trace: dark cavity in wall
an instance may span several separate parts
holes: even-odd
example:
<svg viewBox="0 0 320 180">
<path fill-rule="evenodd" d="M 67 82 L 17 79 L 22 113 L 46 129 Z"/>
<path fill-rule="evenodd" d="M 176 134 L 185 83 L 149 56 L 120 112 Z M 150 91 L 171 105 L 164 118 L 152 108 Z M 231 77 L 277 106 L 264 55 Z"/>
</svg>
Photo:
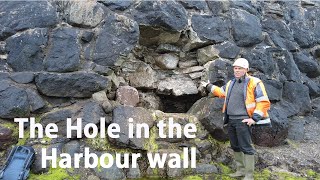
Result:
<svg viewBox="0 0 320 180">
<path fill-rule="evenodd" d="M 186 113 L 192 106 L 195 102 L 201 98 L 203 97 L 198 94 L 194 94 L 196 95 L 185 95 L 181 96 L 165 95 L 159 95 L 159 96 L 161 100 L 161 108 L 160 110 L 166 113 Z"/>
</svg>

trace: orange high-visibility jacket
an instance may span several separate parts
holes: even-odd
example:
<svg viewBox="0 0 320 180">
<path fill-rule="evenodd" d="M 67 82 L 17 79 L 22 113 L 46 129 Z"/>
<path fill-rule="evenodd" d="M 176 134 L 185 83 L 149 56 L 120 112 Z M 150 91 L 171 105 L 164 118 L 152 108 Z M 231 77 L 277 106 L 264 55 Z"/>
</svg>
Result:
<svg viewBox="0 0 320 180">
<path fill-rule="evenodd" d="M 268 111 L 270 108 L 270 102 L 265 89 L 264 85 L 260 79 L 247 75 L 246 74 L 245 80 L 244 95 L 245 104 L 248 115 L 257 122 L 261 120 L 267 120 L 269 124 L 270 122 Z M 217 96 L 221 98 L 225 98 L 224 104 L 222 112 L 224 112 L 225 113 L 224 124 L 228 124 L 228 118 L 226 112 L 228 102 L 230 95 L 231 90 L 233 86 L 236 81 L 236 79 L 232 79 L 234 80 L 230 80 L 227 84 L 220 88 L 220 87 L 213 85 L 211 88 L 211 93 L 215 96 Z"/>
</svg>

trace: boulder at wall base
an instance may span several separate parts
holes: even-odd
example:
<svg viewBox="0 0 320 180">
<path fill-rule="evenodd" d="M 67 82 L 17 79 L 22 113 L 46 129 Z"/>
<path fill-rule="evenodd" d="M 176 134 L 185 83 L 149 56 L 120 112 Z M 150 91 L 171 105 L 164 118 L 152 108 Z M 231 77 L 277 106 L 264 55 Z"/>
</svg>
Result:
<svg viewBox="0 0 320 180">
<path fill-rule="evenodd" d="M 21 88 L 15 86 L 11 84 L 7 81 L 0 81 L 1 86 L 0 89 L 0 118 L 7 118 L 24 117 L 28 116 L 30 113 L 30 105 L 28 100 L 28 96 L 25 90 Z"/>
<path fill-rule="evenodd" d="M 299 111 L 297 112 L 301 115 L 305 114 L 311 111 L 311 102 L 309 94 L 309 90 L 307 86 L 301 83 L 291 82 L 285 82 L 283 88 L 283 100 L 285 100 L 292 104 L 293 107 Z"/>
<path fill-rule="evenodd" d="M 0 126 L 0 150 L 4 150 L 10 147 L 11 145 L 16 143 L 16 141 L 14 141 L 13 132 L 12 130 L 3 126 Z"/>
<path fill-rule="evenodd" d="M 101 117 L 105 117 L 107 122 L 108 120 L 108 116 L 104 113 L 103 109 L 97 102 L 91 101 L 84 101 L 72 105 L 67 107 L 56 110 L 54 110 L 45 114 L 41 117 L 41 124 L 46 127 L 49 123 L 53 123 L 57 125 L 59 128 L 58 135 L 64 137 L 66 137 L 67 133 L 67 118 L 71 118 L 72 122 L 71 121 L 72 126 L 80 125 L 77 122 L 77 118 L 81 118 L 82 120 L 82 127 L 81 131 L 83 132 L 83 129 L 88 123 L 97 124 L 104 122 L 100 120 Z M 73 138 L 77 137 L 77 131 L 81 129 L 79 129 L 76 131 L 72 130 L 71 135 L 72 139 Z"/>
<path fill-rule="evenodd" d="M 189 110 L 188 113 L 195 115 L 205 128 L 211 134 L 213 138 L 219 141 L 227 141 L 228 139 L 228 135 L 223 130 L 223 114 L 221 111 L 223 104 L 224 99 L 204 97 L 196 102 Z"/>
<path fill-rule="evenodd" d="M 252 131 L 252 139 L 254 143 L 255 144 L 261 146 L 272 147 L 277 146 L 282 144 L 287 137 L 288 135 L 288 127 L 289 129 L 288 120 L 286 114 L 276 107 L 272 107 L 269 113 L 272 124 L 272 127 L 266 126 L 259 126 L 257 125 L 253 126 Z"/>
</svg>

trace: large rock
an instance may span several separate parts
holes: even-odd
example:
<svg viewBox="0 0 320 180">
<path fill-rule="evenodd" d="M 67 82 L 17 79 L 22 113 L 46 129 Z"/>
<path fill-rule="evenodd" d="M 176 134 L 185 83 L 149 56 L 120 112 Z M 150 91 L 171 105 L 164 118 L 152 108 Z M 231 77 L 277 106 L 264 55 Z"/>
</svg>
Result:
<svg viewBox="0 0 320 180">
<path fill-rule="evenodd" d="M 227 83 L 228 80 L 234 77 L 232 68 L 233 68 L 231 63 L 233 62 L 220 58 L 213 61 L 207 63 L 205 66 L 209 65 L 208 70 L 208 77 L 207 79 L 212 83 L 219 86 L 222 86 Z M 206 79 L 205 77 L 204 79 Z"/>
<path fill-rule="evenodd" d="M 293 35 L 289 27 L 282 21 L 278 19 L 268 18 L 266 18 L 266 19 L 262 21 L 262 24 L 263 30 L 267 31 L 270 37 L 275 45 L 281 48 L 288 49 L 289 51 L 293 51 L 298 49 L 298 45 L 294 40 Z"/>
<path fill-rule="evenodd" d="M 308 26 L 303 22 L 301 22 L 297 21 L 299 22 L 294 22 L 290 24 L 290 27 L 293 32 L 293 34 L 294 38 L 299 45 L 303 48 L 308 48 L 314 46 L 316 42 L 315 34 L 311 31 L 309 26 Z"/>
<path fill-rule="evenodd" d="M 178 96 L 184 95 L 197 94 L 198 92 L 197 87 L 193 81 L 189 78 L 184 76 L 172 76 L 174 77 L 169 77 L 165 79 L 160 81 L 157 88 L 157 92 L 161 94 L 171 95 Z"/>
<path fill-rule="evenodd" d="M 259 43 L 263 40 L 262 35 L 262 30 L 261 25 L 259 19 L 255 16 L 245 11 L 237 9 L 232 9 L 232 16 L 231 14 L 232 20 L 232 33 L 235 41 L 238 46 L 251 46 Z"/>
<path fill-rule="evenodd" d="M 33 112 L 38 110 L 44 107 L 46 104 L 45 102 L 37 92 L 37 91 L 30 88 L 29 88 L 25 90 L 27 91 L 26 92 L 28 96 L 28 100 L 30 105 L 30 111 Z"/>
<path fill-rule="evenodd" d="M 41 123 L 45 126 L 49 124 L 50 123 L 55 123 L 59 128 L 58 135 L 65 138 L 67 131 L 66 132 L 67 126 L 67 118 L 71 118 L 72 120 L 72 126 L 75 126 L 77 118 L 82 118 L 82 132 L 85 125 L 89 123 L 97 124 L 100 123 L 100 118 L 107 116 L 104 112 L 102 107 L 97 103 L 92 101 L 83 101 L 85 102 L 80 102 L 70 106 L 56 110 L 54 110 L 45 114 L 41 117 Z M 72 137 L 73 138 L 77 137 L 76 131 L 72 131 L 71 135 Z"/>
<path fill-rule="evenodd" d="M 295 117 L 289 120 L 288 137 L 288 138 L 294 140 L 300 140 L 300 141 L 304 139 L 304 124 L 306 123 L 304 119 L 300 117 Z"/>
<path fill-rule="evenodd" d="M 264 146 L 271 147 L 277 146 L 283 144 L 284 140 L 287 138 L 288 134 L 288 120 L 286 115 L 282 110 L 282 109 L 275 106 L 272 106 L 270 111 L 269 112 L 270 118 L 272 123 L 272 127 L 258 126 L 257 125 L 253 126 L 252 133 L 252 139 L 254 143 L 260 146 Z"/>
<path fill-rule="evenodd" d="M 7 118 L 24 117 L 28 117 L 30 113 L 30 105 L 28 100 L 28 96 L 25 90 L 21 88 L 15 86 L 11 84 L 7 81 L 0 81 L 1 86 L 0 91 L 0 118 Z"/>
<path fill-rule="evenodd" d="M 228 137 L 227 133 L 223 130 L 223 119 L 224 115 L 222 112 L 222 110 L 224 99 L 214 98 L 204 97 L 196 102 L 189 110 L 188 113 L 193 115 L 196 116 L 201 123 L 207 131 L 211 134 L 214 139 L 221 141 L 227 141 Z"/>
<path fill-rule="evenodd" d="M 68 28 L 58 28 L 54 30 L 53 30 L 51 38 L 51 45 L 49 46 L 48 53 L 44 61 L 44 65 L 46 70 L 48 71 L 55 72 L 64 72 L 77 71 L 80 66 L 80 46 L 78 40 L 78 33 L 79 33 L 76 29 Z"/>
<path fill-rule="evenodd" d="M 213 47 L 219 51 L 219 57 L 224 58 L 233 59 L 237 57 L 240 52 L 240 48 L 234 44 L 229 41 L 225 41 L 227 42 L 223 42 L 222 44 L 216 45 Z"/>
<path fill-rule="evenodd" d="M 299 114 L 303 114 L 307 113 L 311 111 L 311 102 L 309 94 L 309 90 L 308 87 L 300 83 L 290 82 L 285 82 L 283 89 L 283 99 L 293 104 L 291 105 L 300 112 L 299 113 Z"/>
<path fill-rule="evenodd" d="M 28 1 L 2 1 L 0 8 L 0 12 L 2 15 L 0 19 L 0 40 L 4 40 L 7 37 L 14 34 L 18 31 L 21 31 L 26 29 L 50 27 L 54 26 L 58 22 L 58 18 L 56 10 L 48 1 L 42 1 L 38 2 L 34 1 L 26 2 Z"/>
<path fill-rule="evenodd" d="M 107 78 L 94 73 L 77 72 L 75 73 L 66 73 L 62 74 L 52 73 L 40 73 L 36 76 L 35 81 L 38 90 L 43 94 L 48 96 L 61 97 L 90 97 L 94 93 L 104 89 L 107 87 L 108 82 Z"/>
<path fill-rule="evenodd" d="M 116 98 L 120 103 L 120 104 L 132 106 L 136 106 L 139 102 L 139 95 L 137 89 L 133 88 L 135 87 L 125 86 L 120 86 L 117 90 L 116 94 Z"/>
<path fill-rule="evenodd" d="M 299 52 L 297 53 L 293 53 L 293 56 L 294 60 L 298 67 L 301 72 L 306 73 L 307 76 L 311 78 L 314 78 L 319 76 L 320 74 L 320 67 L 318 63 L 315 60 L 311 59 L 306 55 L 303 53 Z"/>
<path fill-rule="evenodd" d="M 292 33 L 287 25 L 282 20 L 268 17 L 262 21 L 262 25 L 263 29 L 270 33 L 270 32 L 277 31 L 281 37 L 290 40 L 294 40 L 293 37 Z"/>
<path fill-rule="evenodd" d="M 188 24 L 187 14 L 186 11 L 182 5 L 174 1 L 142 1 L 136 4 L 135 5 L 135 9 L 136 11 L 134 15 L 135 16 L 135 20 L 141 25 L 154 26 L 152 27 L 164 28 L 168 30 L 176 31 L 180 31 L 184 29 Z"/>
<path fill-rule="evenodd" d="M 95 27 L 103 20 L 104 16 L 104 12 L 102 6 L 95 1 L 62 1 L 57 3 L 61 4 L 60 5 L 60 7 L 63 7 L 64 11 L 64 15 L 68 23 L 75 26 L 86 27 Z"/>
<path fill-rule="evenodd" d="M 271 52 L 273 61 L 276 62 L 279 70 L 279 73 L 285 76 L 288 81 L 302 82 L 301 81 L 301 75 L 300 71 L 294 61 L 292 56 L 289 52 L 285 50 L 280 50 L 278 49 Z"/>
<path fill-rule="evenodd" d="M 272 59 L 272 57 L 268 50 L 267 50 L 263 48 L 256 48 L 252 50 L 244 53 L 243 57 L 247 59 L 249 62 L 249 68 L 253 68 L 260 71 L 268 77 L 273 77 L 271 76 L 275 73 L 277 74 L 279 72 L 275 72 L 276 68 L 275 65 L 275 64 Z"/>
<path fill-rule="evenodd" d="M 139 30 L 138 26 L 136 22 L 123 15 L 111 13 L 105 18 L 106 20 L 101 28 L 96 40 L 93 52 L 92 58 L 94 62 L 100 65 L 107 66 L 114 66 L 117 61 L 121 55 L 126 56 L 131 51 L 138 41 L 139 35 Z"/>
<path fill-rule="evenodd" d="M 303 74 L 302 81 L 303 79 L 303 84 L 305 84 L 309 89 L 309 94 L 311 98 L 318 97 L 320 96 L 320 88 L 319 83 L 316 83 L 315 81 L 304 75 Z"/>
<path fill-rule="evenodd" d="M 7 60 L 9 65 L 16 71 L 39 71 L 43 70 L 43 59 L 45 55 L 44 53 L 44 49 L 47 45 L 48 41 L 48 29 L 36 29 L 32 29 L 17 35 L 11 37 L 7 39 L 6 50 L 8 54 Z"/>
<path fill-rule="evenodd" d="M 144 130 L 140 131 L 142 132 L 142 137 L 138 139 L 135 135 L 133 138 L 129 138 L 129 124 L 132 124 L 134 128 L 134 132 L 136 132 L 136 130 L 137 124 L 141 124 L 144 123 L 148 125 L 150 130 L 153 126 L 154 122 L 153 117 L 152 117 L 150 112 L 140 107 L 139 108 L 126 106 L 120 106 L 113 110 L 113 118 L 112 122 L 115 123 L 119 124 L 122 133 L 119 134 L 120 138 L 110 139 L 110 141 L 111 141 L 117 145 L 123 147 L 129 147 L 135 149 L 137 149 L 146 150 L 144 146 L 148 140 L 149 139 L 144 137 Z M 133 122 L 129 122 L 129 118 L 133 118 Z"/>
<path fill-rule="evenodd" d="M 230 25 L 230 21 L 222 17 L 216 16 L 218 17 L 214 17 L 206 15 L 193 15 L 191 19 L 192 27 L 193 29 L 201 40 L 212 41 L 216 43 L 222 42 L 227 40 L 230 38 L 229 31 Z"/>
<path fill-rule="evenodd" d="M 292 52 L 293 51 L 298 51 L 299 47 L 299 45 L 294 41 L 289 40 L 291 39 L 286 39 L 282 37 L 281 36 L 278 31 L 272 31 L 274 32 L 269 32 L 269 36 L 274 44 L 275 46 L 285 49 L 287 49 Z"/>
<path fill-rule="evenodd" d="M 280 101 L 282 97 L 283 84 L 281 82 L 274 80 L 263 80 L 263 82 L 265 86 L 266 91 L 268 95 L 269 100 L 274 101 L 272 100 L 276 101 Z"/>
</svg>

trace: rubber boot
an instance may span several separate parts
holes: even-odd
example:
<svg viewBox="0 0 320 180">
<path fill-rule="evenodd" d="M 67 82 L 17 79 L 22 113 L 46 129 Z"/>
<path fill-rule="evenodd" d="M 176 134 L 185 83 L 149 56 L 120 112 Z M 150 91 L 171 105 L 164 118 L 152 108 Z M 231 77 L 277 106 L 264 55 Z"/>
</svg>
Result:
<svg viewBox="0 0 320 180">
<path fill-rule="evenodd" d="M 254 155 L 250 155 L 244 154 L 245 170 L 245 176 L 243 180 L 254 180 L 254 175 L 253 177 L 255 163 L 254 159 Z"/>
<path fill-rule="evenodd" d="M 231 177 L 240 177 L 245 176 L 245 171 L 244 160 L 244 156 L 243 152 L 234 152 L 235 159 L 236 163 L 236 172 L 228 175 Z"/>
</svg>

